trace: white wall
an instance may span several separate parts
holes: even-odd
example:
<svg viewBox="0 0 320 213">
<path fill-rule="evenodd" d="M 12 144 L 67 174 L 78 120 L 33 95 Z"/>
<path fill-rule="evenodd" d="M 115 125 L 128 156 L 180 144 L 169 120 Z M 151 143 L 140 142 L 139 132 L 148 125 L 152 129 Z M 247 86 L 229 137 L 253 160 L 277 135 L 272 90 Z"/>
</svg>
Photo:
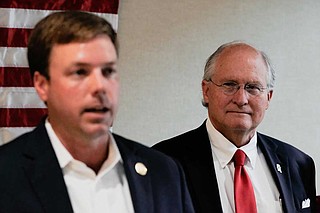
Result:
<svg viewBox="0 0 320 213">
<path fill-rule="evenodd" d="M 245 40 L 266 52 L 270 57 L 276 69 L 277 74 L 276 85 L 272 102 L 259 131 L 285 141 L 303 150 L 314 158 L 318 171 L 320 171 L 320 157 L 319 153 L 320 133 L 320 107 L 320 1 L 316 0 L 303 1 L 293 0 L 280 1 L 276 0 L 261 1 L 247 0 L 226 0 L 222 1 L 214 0 L 141 0 L 137 1 L 127 0 L 120 0 L 119 21 L 120 59 L 120 70 L 122 91 L 120 101 L 120 108 L 113 128 L 115 132 L 150 146 L 159 141 L 173 136 L 199 126 L 206 117 L 206 109 L 201 106 L 201 79 L 205 60 L 215 49 L 223 43 L 235 40 Z M 319 192 L 319 180 L 317 176 L 317 192 Z"/>
</svg>

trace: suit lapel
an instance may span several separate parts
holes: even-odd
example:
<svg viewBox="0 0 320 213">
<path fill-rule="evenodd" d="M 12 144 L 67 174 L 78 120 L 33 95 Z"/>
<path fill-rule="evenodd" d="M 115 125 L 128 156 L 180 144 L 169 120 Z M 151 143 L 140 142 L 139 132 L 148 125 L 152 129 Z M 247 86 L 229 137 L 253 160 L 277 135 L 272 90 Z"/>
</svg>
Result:
<svg viewBox="0 0 320 213">
<path fill-rule="evenodd" d="M 73 212 L 70 200 L 69 199 L 67 189 L 65 185 L 62 172 L 55 154 L 50 142 L 46 131 L 43 123 L 33 131 L 30 135 L 29 140 L 25 142 L 26 144 L 23 155 L 22 160 L 22 165 L 27 177 L 28 177 L 33 188 L 45 210 L 45 212 Z"/>
<path fill-rule="evenodd" d="M 133 144 L 127 143 L 126 139 L 114 134 L 114 137 L 122 157 L 124 164 L 124 168 L 128 182 L 130 190 L 131 197 L 135 212 L 153 212 L 154 206 L 152 198 L 152 189 L 150 177 L 148 174 L 144 175 L 138 174 L 135 168 L 136 163 L 141 163 L 148 168 L 148 164 L 147 160 L 139 156 L 136 152 L 136 148 Z"/>
<path fill-rule="evenodd" d="M 211 148 L 209 139 L 205 123 L 205 121 L 201 126 L 193 131 L 190 136 L 186 141 L 181 149 L 185 149 L 186 154 L 184 154 L 184 162 L 185 168 L 184 168 L 186 175 L 191 181 L 188 183 L 191 194 L 195 194 L 194 199 L 197 199 L 195 204 L 199 209 L 201 206 L 201 211 L 206 212 L 222 212 L 222 208 L 220 199 L 219 190 L 214 167 Z"/>
<path fill-rule="evenodd" d="M 282 153 L 278 151 L 278 147 L 273 140 L 262 135 L 258 133 L 258 145 L 264 156 L 266 160 L 276 185 L 280 193 L 282 200 L 282 204 L 284 212 L 294 212 L 296 211 L 294 207 L 294 201 L 291 182 L 290 177 L 290 171 L 288 167 L 288 158 L 287 154 Z"/>
</svg>

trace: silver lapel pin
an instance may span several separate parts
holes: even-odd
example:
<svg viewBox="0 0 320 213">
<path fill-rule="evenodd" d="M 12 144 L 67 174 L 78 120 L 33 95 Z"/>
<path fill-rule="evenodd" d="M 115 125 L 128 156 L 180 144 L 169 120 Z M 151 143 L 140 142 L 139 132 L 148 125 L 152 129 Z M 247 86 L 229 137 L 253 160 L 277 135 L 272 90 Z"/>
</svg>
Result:
<svg viewBox="0 0 320 213">
<path fill-rule="evenodd" d="M 281 173 L 282 175 L 282 170 L 280 164 L 276 164 L 276 167 L 277 171 Z"/>
</svg>

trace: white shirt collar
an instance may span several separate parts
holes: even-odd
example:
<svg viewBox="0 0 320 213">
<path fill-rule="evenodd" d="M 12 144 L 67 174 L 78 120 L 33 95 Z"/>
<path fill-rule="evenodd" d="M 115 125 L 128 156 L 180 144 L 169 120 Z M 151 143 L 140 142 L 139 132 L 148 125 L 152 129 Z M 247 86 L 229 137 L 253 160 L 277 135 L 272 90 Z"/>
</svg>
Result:
<svg viewBox="0 0 320 213">
<path fill-rule="evenodd" d="M 51 124 L 49 123 L 48 119 L 46 119 L 45 126 L 47 131 L 54 150 L 56 154 L 61 170 L 62 169 L 66 168 L 68 164 L 69 164 L 73 161 L 76 161 L 69 152 L 64 146 L 59 139 L 52 128 Z M 114 138 L 111 133 L 107 133 L 109 134 L 111 139 L 109 145 L 109 152 L 108 157 L 100 169 L 99 174 L 100 175 L 102 175 L 106 173 L 114 167 L 118 162 L 123 163 L 119 150 L 115 141 Z"/>
<path fill-rule="evenodd" d="M 211 143 L 212 149 L 218 160 L 221 167 L 223 168 L 232 161 L 233 156 L 237 149 L 240 149 L 245 152 L 248 158 L 247 163 L 248 166 L 252 166 L 254 169 L 258 155 L 257 142 L 257 135 L 256 131 L 254 135 L 251 139 L 249 143 L 239 148 L 238 148 L 226 138 L 217 130 L 214 127 L 211 122 L 209 118 L 208 118 L 206 122 L 206 126 L 208 133 L 209 139 Z"/>
</svg>

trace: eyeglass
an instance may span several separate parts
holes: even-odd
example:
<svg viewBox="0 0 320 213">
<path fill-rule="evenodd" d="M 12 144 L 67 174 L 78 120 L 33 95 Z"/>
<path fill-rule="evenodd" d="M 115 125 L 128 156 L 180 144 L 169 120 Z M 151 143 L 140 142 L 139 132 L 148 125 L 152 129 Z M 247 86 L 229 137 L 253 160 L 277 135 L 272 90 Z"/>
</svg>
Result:
<svg viewBox="0 0 320 213">
<path fill-rule="evenodd" d="M 232 95 L 236 93 L 240 88 L 242 85 L 232 81 L 225 82 L 221 84 L 218 84 L 212 81 L 212 79 L 209 79 L 209 81 L 213 83 L 216 86 L 221 88 L 225 95 Z M 243 85 L 244 90 L 248 93 L 253 96 L 256 96 L 260 94 L 266 90 L 267 88 L 255 83 L 248 83 Z"/>
</svg>

